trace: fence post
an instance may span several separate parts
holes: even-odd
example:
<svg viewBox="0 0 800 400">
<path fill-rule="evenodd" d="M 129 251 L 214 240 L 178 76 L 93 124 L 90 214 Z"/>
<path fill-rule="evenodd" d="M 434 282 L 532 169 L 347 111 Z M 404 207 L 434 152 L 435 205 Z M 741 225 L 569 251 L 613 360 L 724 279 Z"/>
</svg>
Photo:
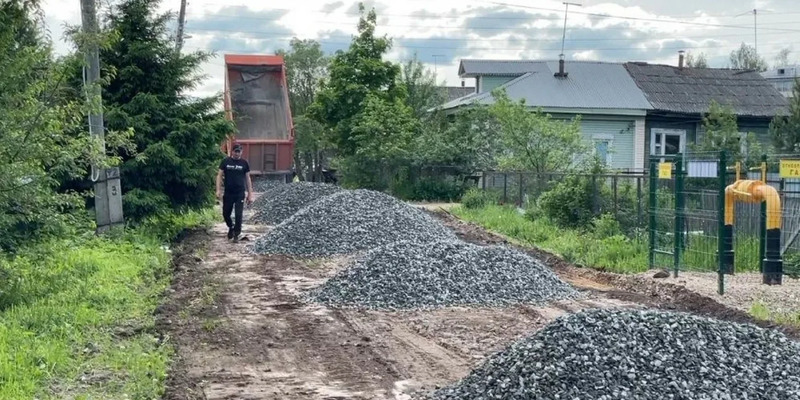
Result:
<svg viewBox="0 0 800 400">
<path fill-rule="evenodd" d="M 656 166 L 652 159 L 650 159 L 649 174 L 649 251 L 649 268 L 652 269 L 655 265 L 655 250 L 656 228 L 656 203 L 657 199 L 656 195 L 657 189 L 656 170 Z"/>
<path fill-rule="evenodd" d="M 592 213 L 595 217 L 598 213 L 598 194 L 597 177 L 596 173 L 592 173 L 592 187 L 593 191 L 592 204 Z"/>
<path fill-rule="evenodd" d="M 508 203 L 507 198 L 507 186 L 508 174 L 506 173 L 504 173 L 504 177 L 503 194 L 503 205 L 505 205 Z"/>
<path fill-rule="evenodd" d="M 675 204 L 674 249 L 673 253 L 674 257 L 674 277 L 677 278 L 680 269 L 682 249 L 683 227 L 684 203 L 684 199 L 683 162 L 683 156 L 680 152 L 677 156 L 675 166 Z"/>
<path fill-rule="evenodd" d="M 724 150 L 720 151 L 718 169 L 718 213 L 717 217 L 718 221 L 718 250 L 717 254 L 718 260 L 718 294 L 723 295 L 725 290 L 724 284 L 725 264 L 725 240 L 726 236 L 725 231 L 725 221 L 724 217 L 725 209 L 725 193 L 727 166 L 726 152 Z"/>
<path fill-rule="evenodd" d="M 642 183 L 643 177 L 637 177 L 636 182 L 637 180 L 637 229 L 641 228 L 642 222 Z"/>
<path fill-rule="evenodd" d="M 615 173 L 612 179 L 613 192 L 614 210 L 614 214 L 615 218 L 618 218 L 618 179 L 616 174 Z"/>
<path fill-rule="evenodd" d="M 759 259 L 760 273 L 764 273 L 764 260 L 766 256 L 767 214 L 766 201 L 762 201 L 760 205 L 760 212 L 761 216 L 759 228 Z M 761 172 L 761 180 L 767 185 L 767 155 L 762 155 Z"/>
<path fill-rule="evenodd" d="M 518 181 L 519 187 L 519 207 L 523 207 L 523 174 L 524 173 L 520 172 Z"/>
</svg>

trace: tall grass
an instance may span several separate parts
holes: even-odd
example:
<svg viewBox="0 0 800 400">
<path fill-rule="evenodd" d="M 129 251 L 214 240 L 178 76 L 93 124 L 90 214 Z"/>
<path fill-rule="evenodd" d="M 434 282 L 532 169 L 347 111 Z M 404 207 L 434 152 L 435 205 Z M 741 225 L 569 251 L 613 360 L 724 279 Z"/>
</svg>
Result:
<svg viewBox="0 0 800 400">
<path fill-rule="evenodd" d="M 133 399 L 153 399 L 161 397 L 168 361 L 172 352 L 169 345 L 158 341 L 154 331 L 154 312 L 160 301 L 161 294 L 170 282 L 170 255 L 163 247 L 165 242 L 175 237 L 181 229 L 209 223 L 210 213 L 187 213 L 162 217 L 118 235 L 101 238 L 92 235 L 53 241 L 25 249 L 15 258 L 0 258 L 0 399 L 126 398 Z"/>
<path fill-rule="evenodd" d="M 647 271 L 649 264 L 649 243 L 646 231 L 632 238 L 621 234 L 620 229 L 609 222 L 613 220 L 604 218 L 594 221 L 593 226 L 587 229 L 573 229 L 559 227 L 544 216 L 528 214 L 528 218 L 512 207 L 489 205 L 484 207 L 468 208 L 461 206 L 453 208 L 452 212 L 464 220 L 476 223 L 488 229 L 560 256 L 568 262 L 618 273 L 638 273 Z M 718 267 L 716 255 L 717 239 L 710 237 L 695 237 L 688 242 L 681 259 L 681 270 L 706 271 L 716 271 Z M 758 238 L 737 237 L 735 241 L 735 267 L 737 271 L 758 271 Z M 671 269 L 674 264 L 672 256 L 659 255 L 655 258 L 657 266 Z"/>
</svg>

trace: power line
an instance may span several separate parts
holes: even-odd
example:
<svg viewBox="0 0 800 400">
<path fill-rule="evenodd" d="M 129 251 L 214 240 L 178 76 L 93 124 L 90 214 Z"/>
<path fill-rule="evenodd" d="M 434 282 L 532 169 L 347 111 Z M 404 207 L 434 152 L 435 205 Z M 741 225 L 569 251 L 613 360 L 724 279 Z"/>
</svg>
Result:
<svg viewBox="0 0 800 400">
<path fill-rule="evenodd" d="M 491 39 L 468 37 L 459 38 L 451 37 L 392 37 L 393 41 L 402 40 L 423 40 L 427 41 L 458 42 L 469 40 L 473 41 L 488 42 L 501 42 L 505 43 L 512 39 Z M 249 34 L 256 34 L 260 36 L 267 36 L 276 38 L 283 37 L 287 38 L 292 37 L 284 32 L 276 31 L 256 31 L 233 29 L 221 29 L 187 28 L 187 30 L 194 32 L 219 32 Z M 603 42 L 636 41 L 647 40 L 647 38 L 637 38 L 571 38 L 571 42 Z M 696 39 L 705 40 L 713 40 L 719 38 L 724 38 L 743 37 L 749 35 L 748 33 L 738 33 L 736 34 L 715 35 L 711 37 L 707 35 L 699 36 L 685 36 L 673 38 L 675 40 L 692 40 Z M 562 40 L 557 38 L 543 39 L 536 38 L 528 41 L 557 43 Z M 352 39 L 352 35 L 329 35 L 320 40 L 335 39 L 333 38 Z M 783 33 L 777 32 L 773 32 L 762 35 L 784 35 Z M 268 38 L 255 38 L 253 39 L 268 40 Z"/>
</svg>

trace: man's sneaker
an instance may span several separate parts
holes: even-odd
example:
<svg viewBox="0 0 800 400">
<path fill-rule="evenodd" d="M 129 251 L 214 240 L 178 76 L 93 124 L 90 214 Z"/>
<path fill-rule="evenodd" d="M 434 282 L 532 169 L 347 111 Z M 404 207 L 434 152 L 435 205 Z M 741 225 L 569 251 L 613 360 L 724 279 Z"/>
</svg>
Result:
<svg viewBox="0 0 800 400">
<path fill-rule="evenodd" d="M 238 234 L 234 234 L 233 237 L 233 242 L 235 242 L 235 243 L 239 241 L 239 236 Z"/>
<path fill-rule="evenodd" d="M 229 240 L 234 238 L 234 230 L 233 228 L 229 228 L 228 232 L 227 237 Z"/>
</svg>

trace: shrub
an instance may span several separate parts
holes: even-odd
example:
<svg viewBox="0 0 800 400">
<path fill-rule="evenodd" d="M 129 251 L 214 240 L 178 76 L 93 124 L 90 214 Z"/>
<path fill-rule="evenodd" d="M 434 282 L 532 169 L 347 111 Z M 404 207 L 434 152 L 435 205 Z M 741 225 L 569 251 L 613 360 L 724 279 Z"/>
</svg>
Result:
<svg viewBox="0 0 800 400">
<path fill-rule="evenodd" d="M 471 188 L 461 197 L 461 204 L 468 209 L 476 209 L 485 207 L 489 205 L 494 204 L 498 201 L 497 196 L 493 193 L 476 188 Z"/>
<path fill-rule="evenodd" d="M 543 194 L 539 200 L 539 205 L 544 213 L 557 224 L 563 227 L 573 228 L 588 227 L 594 217 L 601 214 L 610 204 L 610 197 L 609 189 L 598 180 L 596 184 L 597 194 L 591 178 L 580 176 L 569 176 L 549 191 Z"/>
<path fill-rule="evenodd" d="M 604 239 L 622 235 L 623 231 L 620 223 L 611 213 L 606 213 L 592 220 L 593 230 L 593 235 L 598 239 Z"/>
</svg>

